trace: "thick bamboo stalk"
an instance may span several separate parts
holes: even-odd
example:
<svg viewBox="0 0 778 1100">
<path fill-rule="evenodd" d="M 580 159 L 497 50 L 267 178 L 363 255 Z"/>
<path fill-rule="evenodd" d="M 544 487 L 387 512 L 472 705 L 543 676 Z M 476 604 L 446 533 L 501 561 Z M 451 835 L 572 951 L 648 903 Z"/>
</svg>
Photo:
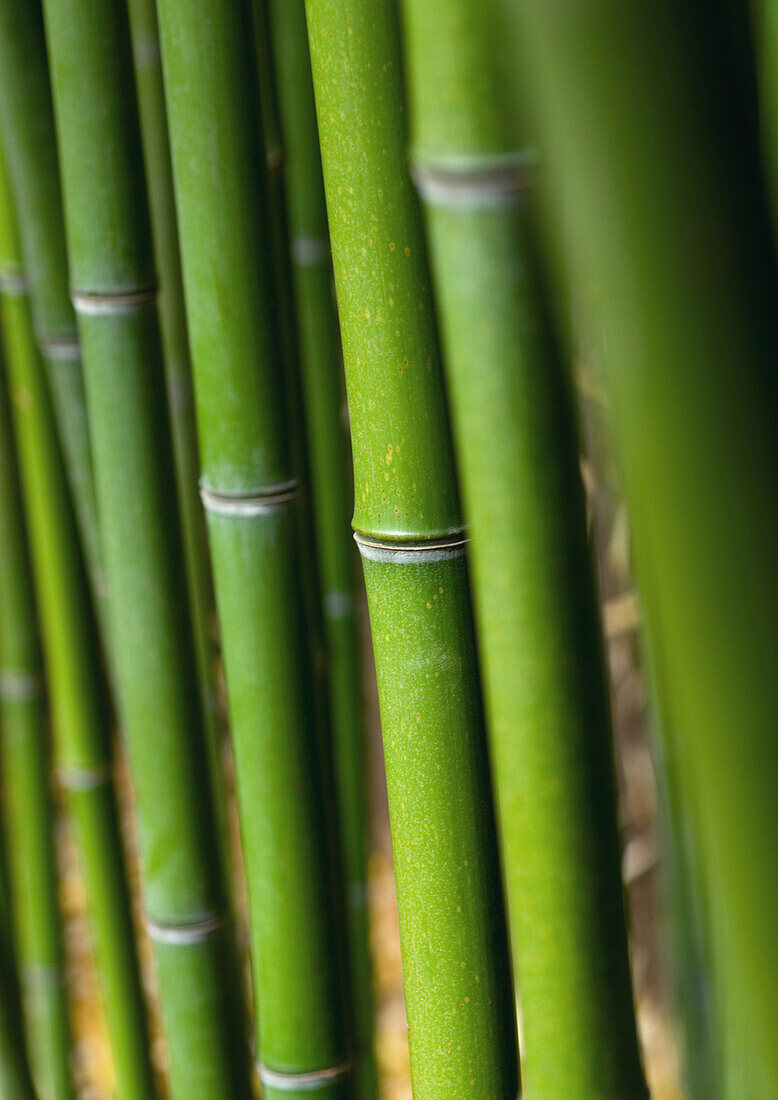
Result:
<svg viewBox="0 0 778 1100">
<path fill-rule="evenodd" d="M 103 546 L 112 598 L 116 670 L 137 804 L 145 919 L 154 948 L 168 1048 L 171 1092 L 188 1100 L 249 1096 L 249 1078 L 241 1006 L 241 987 L 233 965 L 232 928 L 226 917 L 189 614 L 156 303 L 155 280 L 127 12 L 118 0 L 46 0 L 45 10 L 62 174 L 72 289 L 82 344 Z"/>
<path fill-rule="evenodd" d="M 373 1039 L 372 971 L 367 920 L 367 824 L 364 715 L 355 596 L 355 554 L 349 528 L 351 474 L 344 418 L 340 342 L 332 283 L 331 259 L 307 35 L 304 0 L 268 1 L 276 95 L 281 127 L 283 178 L 285 188 L 309 456 L 309 471 L 323 607 L 328 669 L 328 691 L 347 907 L 352 987 L 352 1006 L 360 1097 L 373 1096 L 376 1090 Z"/>
<path fill-rule="evenodd" d="M 300 567 L 299 522 L 282 387 L 283 362 L 272 305 L 272 242 L 266 216 L 267 191 L 249 3 L 165 0 L 158 5 L 203 471 L 203 485 L 222 634 L 248 890 L 259 1065 L 264 1097 L 350 1096 L 350 1064 L 344 1017 L 333 859 L 313 710 L 313 694 Z"/>
<path fill-rule="evenodd" d="M 11 892 L 11 910 L 30 1065 L 39 1093 L 46 1100 L 68 1100 L 73 1094 L 69 1065 L 70 1038 L 66 1000 L 54 836 L 54 817 L 50 785 L 51 771 L 42 663 L 12 427 L 3 369 L 0 381 L 0 769 L 3 791 L 4 836 Z"/>
<path fill-rule="evenodd" d="M 517 39 L 534 102 L 551 178 L 581 285 L 592 287 L 592 321 L 602 329 L 608 349 L 604 363 L 615 414 L 652 656 L 668 737 L 698 837 L 710 905 L 725 1087 L 731 1097 L 774 1095 L 778 1064 L 774 1035 L 778 950 L 773 930 L 778 894 L 773 864 L 778 812 L 774 794 L 778 770 L 774 730 L 777 716 L 778 510 L 774 475 L 778 469 L 777 302 L 778 278 L 761 172 L 752 59 L 744 46 L 746 5 L 597 0 L 562 6 L 536 0 L 521 0 Z"/>
<path fill-rule="evenodd" d="M 521 1001 L 523 1085 L 528 1096 L 552 1100 L 595 1097 L 622 1100 L 646 1096 L 635 1028 L 622 888 L 609 710 L 593 574 L 589 556 L 575 423 L 569 385 L 544 306 L 533 244 L 529 192 L 536 172 L 516 119 L 515 60 L 500 31 L 495 4 L 474 6 L 465 0 L 405 0 L 405 37 L 412 104 L 414 177 L 426 210 L 466 518 L 472 534 L 473 579 L 509 908 L 515 978 Z"/>
<path fill-rule="evenodd" d="M 68 294 L 68 273 L 61 196 L 48 71 L 45 55 L 36 46 L 42 35 L 40 4 L 11 2 L 0 6 L 0 125 L 29 278 L 35 334 L 44 361 L 69 484 L 105 649 L 110 650 L 108 599 L 103 573 L 83 380 L 75 318 Z"/>
<path fill-rule="evenodd" d="M 4 272 L 2 299 L 5 352 L 42 633 L 59 781 L 67 792 L 69 809 L 73 818 L 86 881 L 89 910 L 107 1018 L 119 1097 L 148 1099 L 154 1092 L 148 1052 L 148 1037 L 138 971 L 112 777 L 109 724 L 99 660 L 97 635 L 43 367 L 33 335 L 31 309 L 14 225 L 7 217 L 1 224 L 0 271 Z M 2 203 L 10 214 L 10 192 L 2 179 Z"/>
<path fill-rule="evenodd" d="M 219 709 L 214 635 L 215 621 L 215 601 L 204 514 L 199 493 L 199 458 L 193 402 L 191 371 L 167 125 L 156 12 L 154 0 L 128 0 L 129 11 L 155 257 L 160 279 L 159 312 L 171 426 L 196 655 L 202 693 L 207 752 L 220 848 L 220 861 L 227 880 L 228 892 L 232 890 L 231 856 L 228 811 L 224 771 L 225 732 Z"/>
<path fill-rule="evenodd" d="M 417 1100 L 457 1100 L 461 1097 L 507 1100 L 517 1093 L 516 1040 L 511 981 L 466 562 L 420 211 L 407 170 L 398 27 L 394 5 L 386 0 L 307 0 L 307 15 L 352 428 L 356 493 L 355 530 L 363 560 L 378 677 L 399 905 L 414 1096 Z"/>
</svg>

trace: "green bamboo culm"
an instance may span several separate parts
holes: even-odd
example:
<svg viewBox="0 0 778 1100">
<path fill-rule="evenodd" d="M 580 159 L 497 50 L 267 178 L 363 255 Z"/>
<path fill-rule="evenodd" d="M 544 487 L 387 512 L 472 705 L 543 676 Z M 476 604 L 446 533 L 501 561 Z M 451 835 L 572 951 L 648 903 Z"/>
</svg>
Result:
<svg viewBox="0 0 778 1100">
<path fill-rule="evenodd" d="M 359 1097 L 374 1097 L 376 1088 L 373 1037 L 372 973 L 367 915 L 367 837 L 365 730 L 355 593 L 355 552 L 349 529 L 350 481 L 348 438 L 344 423 L 340 341 L 332 282 L 331 258 L 307 34 L 304 0 L 268 0 L 269 17 L 283 150 L 283 164 L 302 376 L 302 388 L 310 460 L 309 469 L 323 606 L 328 669 L 328 691 L 346 896 L 351 969 L 352 999 Z"/>
<path fill-rule="evenodd" d="M 219 711 L 214 631 L 215 621 L 215 602 L 204 514 L 199 495 L 199 459 L 194 412 L 189 349 L 163 85 L 155 0 L 129 0 L 128 6 L 132 37 L 142 138 L 144 147 L 154 251 L 160 280 L 159 311 L 177 481 L 195 646 L 202 693 L 208 759 L 220 849 L 220 859 L 230 892 L 232 885 L 228 808 L 223 762 L 225 732 Z"/>
<path fill-rule="evenodd" d="M 24 1039 L 21 1026 L 21 1009 L 13 943 L 11 904 L 7 889 L 8 885 L 5 866 L 0 875 L 0 1096 L 9 1100 L 38 1100 L 25 1054 Z M 4 863 L 5 852 L 0 841 L 0 858 Z"/>
<path fill-rule="evenodd" d="M 103 573 L 80 350 L 73 309 L 69 297 L 67 260 L 48 68 L 45 53 L 39 48 L 43 33 L 40 4 L 11 0 L 0 7 L 0 125 L 29 278 L 35 334 L 44 361 L 78 526 L 106 655 L 110 652 L 108 596 Z"/>
<path fill-rule="evenodd" d="M 534 246 L 529 193 L 535 178 L 533 153 L 521 143 L 515 58 L 492 3 L 475 7 L 466 0 L 404 0 L 406 58 L 411 92 L 413 173 L 426 210 L 466 518 L 472 535 L 473 581 L 509 910 L 513 959 L 522 1020 L 522 1077 L 527 1096 L 552 1100 L 626 1100 L 646 1096 L 635 1027 L 622 887 L 609 711 L 592 567 L 590 563 L 572 396 L 544 305 Z"/>
<path fill-rule="evenodd" d="M 117 676 L 137 806 L 145 923 L 153 943 L 167 1043 L 171 1094 L 189 1100 L 248 1096 L 250 1088 L 241 999 L 218 857 L 195 657 L 192 642 L 156 302 L 156 289 L 127 12 L 119 0 L 46 0 L 45 12 L 61 163 L 73 298 L 81 337 L 103 547 L 111 592 Z"/>
<path fill-rule="evenodd" d="M 11 910 L 16 958 L 18 962 L 29 1060 L 38 1091 L 45 1100 L 68 1100 L 73 1095 L 69 1063 L 70 1041 L 60 924 L 49 745 L 42 662 L 10 411 L 4 374 L 0 379 L 0 607 L 0 776 L 2 780 L 3 830 L 11 891 Z"/>
<path fill-rule="evenodd" d="M 778 712 L 776 617 L 778 613 L 778 511 L 774 475 L 778 467 L 776 360 L 778 280 L 759 149 L 753 61 L 745 45 L 747 6 L 639 0 L 628 5 L 609 0 L 562 6 L 536 0 L 520 0 L 516 44 L 530 90 L 557 208 L 561 209 L 578 284 L 592 289 L 591 317 L 605 337 L 604 370 L 613 404 L 654 671 L 669 748 L 694 826 L 709 907 L 723 1095 L 759 1099 L 774 1095 L 778 1058 L 774 1037 L 778 952 L 773 929 L 778 890 L 773 869 L 778 812 L 774 795 L 778 766 L 774 729 Z"/>
<path fill-rule="evenodd" d="M 398 24 L 390 0 L 307 0 L 307 16 L 352 429 L 356 504 L 354 523 L 365 574 L 378 679 L 398 895 L 414 1100 L 509 1100 L 518 1090 L 514 1008 L 465 553 L 420 209 L 408 172 Z"/>
<path fill-rule="evenodd" d="M 273 309 L 273 244 L 267 218 L 267 185 L 249 3 L 163 0 L 158 6 L 203 471 L 202 478 L 221 627 L 248 892 L 259 1070 L 266 1099 L 315 1095 L 339 1100 L 352 1095 L 336 893 L 320 753 L 313 717 L 313 690 L 301 573 L 300 523 L 282 387 L 284 366 Z"/>
<path fill-rule="evenodd" d="M 44 652 L 58 780 L 66 792 L 85 878 L 89 913 L 108 1026 L 118 1096 L 146 1100 L 154 1094 L 145 1012 L 140 984 L 112 773 L 110 725 L 100 664 L 99 643 L 44 370 L 33 333 L 31 309 L 15 223 L 11 218 L 11 196 L 3 175 L 1 199 L 6 216 L 0 224 L 0 271 L 4 272 L 3 317 L 6 362 Z"/>
</svg>

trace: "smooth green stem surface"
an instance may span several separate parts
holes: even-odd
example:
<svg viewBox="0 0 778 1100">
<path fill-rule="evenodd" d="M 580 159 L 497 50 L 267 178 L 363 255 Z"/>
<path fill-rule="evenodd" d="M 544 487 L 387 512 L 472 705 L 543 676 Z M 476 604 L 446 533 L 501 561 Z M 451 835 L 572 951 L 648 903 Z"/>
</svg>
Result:
<svg viewBox="0 0 778 1100">
<path fill-rule="evenodd" d="M 68 269 L 63 222 L 61 193 L 47 60 L 42 48 L 43 28 L 40 2 L 9 0 L 0 7 L 0 126 L 30 284 L 35 334 L 44 361 L 71 494 L 106 653 L 110 650 L 108 598 L 103 572 L 82 369 L 75 318 L 68 291 Z"/>
<path fill-rule="evenodd" d="M 13 953 L 10 900 L 6 894 L 7 882 L 1 881 L 0 886 L 0 1096 L 5 1100 L 37 1100 L 37 1094 L 32 1081 L 29 1065 L 25 1056 L 24 1039 L 21 1026 L 21 1011 L 18 994 L 17 976 L 15 970 L 16 961 Z M 5 855 L 0 843 L 0 860 Z"/>
<path fill-rule="evenodd" d="M 572 396 L 543 301 L 533 244 L 529 194 L 536 173 L 516 120 L 515 62 L 490 2 L 477 8 L 465 0 L 404 0 L 407 64 L 411 95 L 414 174 L 426 211 L 466 519 L 472 536 L 473 582 L 509 909 L 512 951 L 522 1019 L 522 1078 L 527 1097 L 545 1100 L 634 1100 L 647 1095 L 640 1064 L 632 997 L 622 884 L 609 711 L 592 566 L 589 557 Z"/>
<path fill-rule="evenodd" d="M 0 271 L 4 272 L 3 327 L 9 385 L 41 626 L 59 783 L 66 789 L 85 878 L 90 918 L 119 1097 L 146 1100 L 154 1093 L 148 1050 L 148 1040 L 112 779 L 110 728 L 100 667 L 98 640 L 44 372 L 33 334 L 31 310 L 14 223 L 7 216 L 0 224 Z M 0 206 L 10 215 L 10 194 L 4 184 Z"/>
<path fill-rule="evenodd" d="M 778 500 L 776 496 L 778 393 L 778 280 L 758 144 L 753 61 L 745 44 L 747 5 L 675 3 L 670 0 L 581 0 L 564 6 L 541 0 L 519 0 L 517 45 L 538 121 L 553 196 L 559 206 L 578 284 L 591 290 L 590 320 L 605 336 L 604 368 L 613 404 L 656 684 L 701 856 L 708 899 L 725 1095 L 758 1099 L 774 1095 L 778 1056 L 774 1038 L 778 951 L 774 930 L 778 891 L 774 869 L 774 841 L 778 833 L 776 718 L 778 714 L 778 635 Z"/>
<path fill-rule="evenodd" d="M 414 1095 L 417 1100 L 513 1100 L 518 1090 L 515 1021 L 485 737 L 459 507 L 420 209 L 407 169 L 398 19 L 392 3 L 357 0 L 307 0 L 307 17 L 352 429 L 356 505 L 354 523 L 363 559 L 377 669 L 395 861 Z"/>
<path fill-rule="evenodd" d="M 222 635 L 248 892 L 259 1067 L 265 1097 L 350 1097 L 350 1066 L 343 997 L 338 895 L 317 732 L 301 570 L 300 523 L 284 393 L 284 358 L 274 312 L 273 253 L 250 4 L 207 0 L 164 0 L 158 5 L 203 473 L 203 483 Z"/>
<path fill-rule="evenodd" d="M 328 691 L 346 897 L 359 1097 L 374 1097 L 376 1088 L 373 1036 L 372 972 L 367 915 L 367 853 L 368 831 L 366 798 L 365 726 L 355 593 L 355 551 L 349 525 L 351 476 L 344 416 L 340 341 L 333 287 L 329 239 L 307 35 L 304 0 L 269 0 L 268 9 L 283 154 L 283 180 L 285 187 L 308 446 L 310 478 L 327 652 Z"/>
<path fill-rule="evenodd" d="M 194 1100 L 249 1096 L 240 983 L 234 963 L 231 925 L 225 910 L 190 617 L 156 301 L 155 277 L 128 18 L 119 0 L 46 0 L 45 9 L 63 183 L 72 290 L 82 344 L 102 537 L 112 600 L 116 669 L 136 799 L 145 919 L 155 949 L 172 1096 Z"/>
<path fill-rule="evenodd" d="M 224 729 L 219 710 L 214 634 L 215 604 L 205 520 L 199 493 L 199 464 L 186 319 L 181 270 L 156 12 L 154 0 L 129 0 L 129 8 L 141 127 L 147 172 L 148 190 L 156 261 L 160 281 L 159 310 L 167 388 L 195 645 L 202 692 L 208 758 L 220 845 L 221 863 L 231 887 L 229 825 L 223 763 Z"/>
<path fill-rule="evenodd" d="M 33 1076 L 42 1100 L 69 1100 L 73 1095 L 69 1063 L 70 1043 L 60 925 L 49 746 L 42 662 L 12 426 L 4 373 L 0 380 L 0 625 L 0 772 L 3 790 L 4 837 L 11 892 L 11 910 L 24 1013 L 25 1031 Z"/>
</svg>

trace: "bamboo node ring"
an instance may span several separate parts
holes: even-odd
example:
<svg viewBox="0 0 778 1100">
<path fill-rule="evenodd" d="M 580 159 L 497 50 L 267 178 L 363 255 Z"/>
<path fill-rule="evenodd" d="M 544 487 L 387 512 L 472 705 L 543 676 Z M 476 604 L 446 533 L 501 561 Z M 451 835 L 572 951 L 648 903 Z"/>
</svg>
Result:
<svg viewBox="0 0 778 1100">
<path fill-rule="evenodd" d="M 271 486 L 259 493 L 243 496 L 230 496 L 217 493 L 201 484 L 200 493 L 203 505 L 207 512 L 225 515 L 248 517 L 266 514 L 292 503 L 298 496 L 298 483 L 296 479 L 275 486 Z"/>
<path fill-rule="evenodd" d="M 30 288 L 29 281 L 23 273 L 18 271 L 6 269 L 7 270 L 0 270 L 0 293 L 10 296 L 18 297 L 22 297 L 28 293 Z"/>
<path fill-rule="evenodd" d="M 175 925 L 157 922 L 144 915 L 144 924 L 151 939 L 158 943 L 180 946 L 185 946 L 199 943 L 207 939 L 212 935 L 222 929 L 226 922 L 225 914 L 221 913 L 213 913 L 208 917 L 195 923 Z"/>
<path fill-rule="evenodd" d="M 17 669 L 8 668 L 0 670 L 0 699 L 6 702 L 22 702 L 42 697 L 45 693 L 45 686 L 44 679 L 41 673 Z"/>
<path fill-rule="evenodd" d="M 312 266 L 327 259 L 330 253 L 329 242 L 322 238 L 301 235 L 295 237 L 292 243 L 292 256 L 294 264 L 300 267 Z"/>
<path fill-rule="evenodd" d="M 469 539 L 461 530 L 450 535 L 431 540 L 407 541 L 397 541 L 383 540 L 355 532 L 354 537 L 362 557 L 372 561 L 411 564 L 422 564 L 464 557 Z"/>
<path fill-rule="evenodd" d="M 296 1073 L 283 1072 L 272 1070 L 261 1063 L 257 1062 L 257 1071 L 262 1083 L 282 1091 L 313 1091 L 327 1086 L 347 1076 L 352 1071 L 352 1064 L 350 1060 L 336 1066 L 310 1072 Z"/>
<path fill-rule="evenodd" d="M 105 763 L 100 765 L 79 767 L 79 766 L 61 768 L 56 770 L 56 775 L 59 785 L 64 789 L 71 792 L 78 792 L 89 791 L 111 782 L 113 776 L 111 763 Z"/>
<path fill-rule="evenodd" d="M 417 191 L 426 202 L 434 206 L 483 207 L 519 205 L 524 195 L 535 186 L 537 170 L 535 158 L 528 153 L 520 153 L 510 158 L 477 163 L 469 167 L 452 168 L 421 163 L 416 163 L 412 168 L 412 175 Z"/>
<path fill-rule="evenodd" d="M 80 359 L 81 353 L 80 341 L 76 335 L 56 335 L 36 332 L 36 341 L 43 356 L 49 359 L 74 362 Z"/>
<path fill-rule="evenodd" d="M 84 292 L 71 288 L 70 295 L 73 306 L 77 313 L 81 315 L 113 315 L 130 313 L 141 309 L 156 300 L 158 289 L 156 285 L 131 291 L 111 293 L 98 293 Z"/>
</svg>

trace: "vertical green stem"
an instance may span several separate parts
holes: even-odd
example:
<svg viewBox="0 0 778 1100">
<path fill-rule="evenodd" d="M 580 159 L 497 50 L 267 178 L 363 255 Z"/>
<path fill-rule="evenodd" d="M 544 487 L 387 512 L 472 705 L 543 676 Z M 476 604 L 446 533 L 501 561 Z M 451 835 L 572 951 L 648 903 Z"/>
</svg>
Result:
<svg viewBox="0 0 778 1100">
<path fill-rule="evenodd" d="M 71 494 L 106 653 L 110 650 L 108 595 L 104 581 L 81 360 L 75 318 L 68 294 L 68 269 L 62 213 L 62 205 L 48 69 L 45 53 L 39 48 L 43 33 L 40 4 L 11 1 L 0 8 L 0 125 L 29 279 L 35 334 L 45 366 Z"/>
<path fill-rule="evenodd" d="M 652 657 L 669 741 L 699 844 L 710 914 L 726 1094 L 759 1098 L 774 1095 L 778 1056 L 774 1035 L 778 953 L 773 924 L 778 901 L 773 842 L 778 832 L 776 721 L 778 714 L 778 639 L 778 501 L 776 497 L 778 390 L 776 383 L 778 274 L 761 174 L 753 64 L 744 45 L 747 5 L 649 0 L 581 0 L 565 6 L 540 0 L 520 0 L 517 43 L 533 98 L 552 184 L 580 284 L 593 289 L 592 318 L 606 340 L 605 368 L 615 415 Z"/>
<path fill-rule="evenodd" d="M 366 807 L 365 736 L 355 596 L 355 554 L 349 528 L 350 473 L 347 437 L 342 412 L 343 401 L 339 335 L 332 283 L 331 259 L 307 35 L 304 0 L 269 0 L 269 23 L 272 39 L 276 93 L 282 130 L 284 178 L 300 352 L 314 518 L 321 583 L 328 664 L 328 683 L 342 851 L 347 898 L 353 1010 L 360 1097 L 375 1096 L 375 1067 L 372 1049 L 373 1036 L 372 973 L 368 938 L 366 873 L 368 828 Z"/>
<path fill-rule="evenodd" d="M 157 310 L 155 278 L 127 12 L 118 0 L 46 0 L 45 10 L 62 174 L 73 300 L 81 336 L 103 546 L 111 589 L 117 675 L 137 803 L 145 920 L 154 948 L 168 1048 L 171 1089 L 173 1096 L 195 1100 L 249 1096 L 239 982 L 234 971 L 230 922 L 226 915 L 216 841 L 195 655 L 193 650 Z"/>
<path fill-rule="evenodd" d="M 318 1096 L 342 1099 L 351 1095 L 339 946 L 338 907 L 316 727 L 301 572 L 300 522 L 283 391 L 283 358 L 273 305 L 273 256 L 250 5 L 212 0 L 163 0 L 158 5 L 203 471 L 203 484 L 223 644 L 248 890 L 259 1065 L 265 1098 Z"/>
<path fill-rule="evenodd" d="M 464 0 L 405 0 L 407 58 L 412 98 L 414 176 L 426 209 L 466 517 L 472 534 L 473 578 L 509 907 L 515 977 L 521 1005 L 523 1083 L 529 1098 L 628 1100 L 646 1096 L 635 1028 L 622 888 L 609 710 L 569 384 L 544 308 L 533 246 L 529 191 L 536 177 L 532 154 L 524 148 L 516 117 L 515 60 L 492 3 L 476 7 Z"/>
<path fill-rule="evenodd" d="M 3 788 L 4 836 L 11 887 L 11 909 L 23 1002 L 25 1030 L 33 1075 L 42 1100 L 68 1100 L 73 1094 L 69 1065 L 70 1038 L 66 1000 L 54 840 L 54 818 L 50 786 L 50 760 L 42 663 L 9 405 L 5 377 L 0 378 L 0 620 L 0 770 Z"/>
<path fill-rule="evenodd" d="M 4 871 L 0 883 L 0 1096 L 9 1100 L 36 1100 L 36 1095 L 24 1049 L 24 1041 L 21 1028 L 21 1014 L 18 995 L 18 987 L 12 941 L 10 901 L 6 894 L 6 884 Z M 0 844 L 0 859 L 5 855 Z"/>
<path fill-rule="evenodd" d="M 83 862 L 90 914 L 119 1097 L 146 1100 L 154 1093 L 148 1050 L 148 1041 L 112 778 L 109 723 L 99 660 L 98 640 L 43 367 L 33 335 L 31 307 L 14 223 L 6 216 L 1 225 L 0 269 L 4 274 L 2 299 L 5 352 L 42 632 L 59 782 L 65 788 Z M 0 204 L 10 216 L 10 194 L 3 178 Z"/>
<path fill-rule="evenodd" d="M 414 1097 L 418 1100 L 510 1100 L 518 1090 L 512 990 L 466 562 L 420 211 L 407 170 L 399 34 L 394 6 L 389 0 L 307 0 L 307 15 L 352 428 L 356 497 L 354 524 L 363 560 L 378 677 L 398 893 Z"/>
<path fill-rule="evenodd" d="M 154 250 L 160 279 L 159 310 L 171 425 L 195 645 L 203 701 L 206 741 L 220 847 L 221 864 L 229 880 L 230 861 L 229 825 L 223 765 L 224 731 L 219 712 L 214 639 L 215 602 L 204 514 L 199 494 L 199 460 L 194 412 L 189 350 L 170 157 L 155 0 L 128 0 L 141 127 L 145 156 Z"/>
</svg>

